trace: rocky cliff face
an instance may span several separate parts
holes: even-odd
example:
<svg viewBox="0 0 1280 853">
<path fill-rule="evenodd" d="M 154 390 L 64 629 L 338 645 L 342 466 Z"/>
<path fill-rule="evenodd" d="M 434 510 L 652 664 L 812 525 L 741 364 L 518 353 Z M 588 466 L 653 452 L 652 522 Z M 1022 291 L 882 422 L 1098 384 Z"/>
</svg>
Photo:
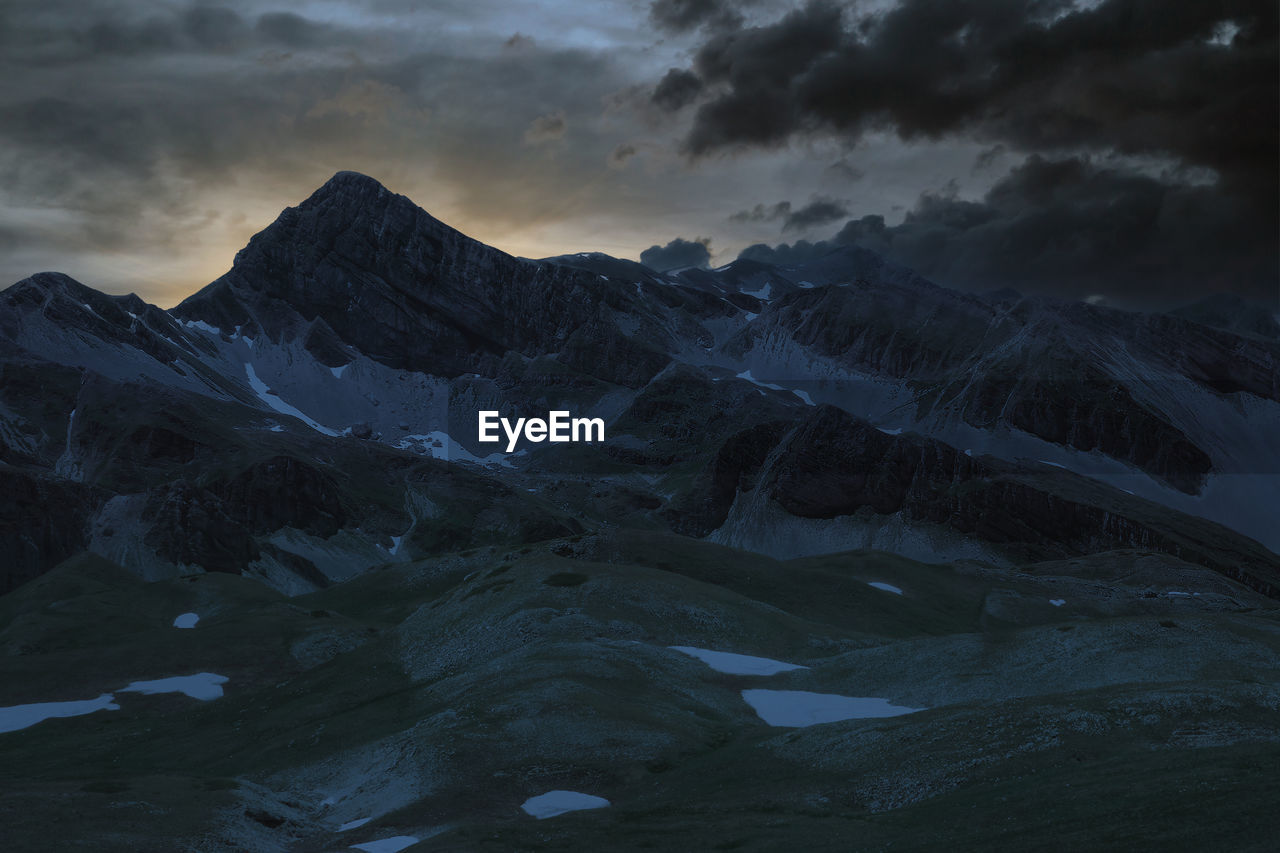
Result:
<svg viewBox="0 0 1280 853">
<path fill-rule="evenodd" d="M 1065 471 L 1034 478 L 1014 465 L 989 456 L 973 458 L 939 442 L 913 434 L 889 435 L 839 409 L 823 406 L 790 433 L 768 461 L 768 470 L 759 477 L 763 491 L 786 511 L 798 517 L 828 519 L 868 510 L 880 516 L 900 514 L 913 521 L 942 526 L 990 544 L 1023 563 L 1123 548 L 1144 548 L 1181 557 L 1194 550 L 1198 560 L 1267 595 L 1280 595 L 1280 573 L 1268 550 L 1224 529 L 1199 523 L 1194 533 L 1174 518 L 1142 506 L 1127 495 L 1107 494 L 1090 481 Z"/>
<path fill-rule="evenodd" d="M 79 484 L 61 479 L 0 466 L 0 566 L 0 594 L 6 593 L 20 585 L 39 576 L 58 563 L 84 550 L 88 542 L 88 526 L 91 515 L 104 496 Z"/>
<path fill-rule="evenodd" d="M 1142 315 L 1083 305 L 1055 304 L 1001 294 L 984 297 L 952 292 L 917 282 L 860 282 L 845 287 L 829 286 L 802 291 L 779 300 L 726 346 L 742 359 L 794 343 L 836 365 L 874 377 L 903 382 L 914 391 L 918 420 L 957 418 L 979 429 L 1013 428 L 1059 446 L 1118 459 L 1187 494 L 1199 494 L 1215 466 L 1211 437 L 1185 412 L 1196 394 L 1223 397 L 1241 393 L 1269 401 L 1279 400 L 1280 347 L 1269 341 L 1244 337 L 1167 315 Z"/>
</svg>

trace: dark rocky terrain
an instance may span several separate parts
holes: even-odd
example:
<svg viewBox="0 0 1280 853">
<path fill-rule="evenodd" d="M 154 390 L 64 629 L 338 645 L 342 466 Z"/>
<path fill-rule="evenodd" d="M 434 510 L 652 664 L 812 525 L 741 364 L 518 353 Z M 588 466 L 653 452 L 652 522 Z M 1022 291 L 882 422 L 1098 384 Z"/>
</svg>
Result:
<svg viewBox="0 0 1280 853">
<path fill-rule="evenodd" d="M 169 311 L 44 272 L 0 291 L 0 708 L 111 695 L 121 708 L 0 733 L 0 821 L 27 849 L 192 850 L 322 850 L 397 835 L 419 839 L 414 849 L 875 849 L 1119 847 L 1136 835 L 1165 847 L 1263 849 L 1275 822 L 1264 770 L 1279 744 L 1280 335 L 1265 309 L 1216 299 L 1165 315 L 943 288 L 852 246 L 796 268 L 743 259 L 716 270 L 658 271 L 596 253 L 528 261 L 474 242 L 363 175 L 342 172 L 251 240 L 226 275 Z M 754 688 L 883 697 L 917 714 L 772 728 L 743 699 Z M 475 440 L 479 409 L 516 418 L 561 409 L 607 422 L 603 444 L 522 444 L 514 455 Z M 778 658 L 808 667 L 766 677 L 720 673 L 669 645 Z M 536 822 L 518 808 L 530 796 L 558 788 L 607 796 L 613 806 Z M 224 697 L 124 693 L 127 683 L 201 671 L 226 677 Z M 191 631 L 172 625 L 184 611 L 200 615 Z"/>
</svg>

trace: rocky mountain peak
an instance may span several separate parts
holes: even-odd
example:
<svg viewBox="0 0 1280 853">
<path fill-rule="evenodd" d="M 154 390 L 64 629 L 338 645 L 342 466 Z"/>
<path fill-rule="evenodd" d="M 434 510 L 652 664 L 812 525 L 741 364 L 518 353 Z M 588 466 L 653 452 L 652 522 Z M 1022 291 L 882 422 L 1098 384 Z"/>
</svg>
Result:
<svg viewBox="0 0 1280 853">
<path fill-rule="evenodd" d="M 0 292 L 0 329 L 8 329 L 8 334 L 16 334 L 16 327 L 9 329 L 22 315 L 43 314 L 62 328 L 77 328 L 98 327 L 99 333 L 107 326 L 128 326 L 130 317 L 143 314 L 153 309 L 134 294 L 123 296 L 106 294 L 92 288 L 61 272 L 41 272 L 23 279 Z"/>
<path fill-rule="evenodd" d="M 634 300 L 629 287 L 584 270 L 520 259 L 471 238 L 433 218 L 411 200 L 356 172 L 339 172 L 297 207 L 288 208 L 240 252 L 229 272 L 173 310 L 179 318 L 278 342 L 307 339 L 319 320 L 326 327 L 327 350 L 347 345 L 388 366 L 448 376 L 474 371 L 477 361 L 514 351 L 530 355 L 553 350 L 566 360 L 583 359 L 590 374 L 627 383 L 646 381 L 668 360 L 632 341 L 616 325 L 606 304 L 622 307 Z M 315 357 L 328 360 L 330 354 L 313 350 Z"/>
<path fill-rule="evenodd" d="M 3 291 L 8 300 L 38 295 L 41 299 L 58 294 L 87 299 L 93 297 L 102 297 L 99 292 L 82 284 L 64 273 L 54 271 L 38 272 L 15 283 Z"/>
<path fill-rule="evenodd" d="M 374 178 L 352 171 L 340 171 L 297 206 L 285 209 L 275 221 L 252 239 L 237 256 L 233 270 L 248 267 L 259 267 L 286 251 L 302 261 L 321 252 L 337 254 L 351 263 L 365 267 L 411 247 L 420 248 L 424 240 L 431 245 L 447 240 L 482 246 L 429 214 L 407 197 L 392 192 Z M 260 283 L 260 276 L 247 276 L 245 284 Z"/>
</svg>

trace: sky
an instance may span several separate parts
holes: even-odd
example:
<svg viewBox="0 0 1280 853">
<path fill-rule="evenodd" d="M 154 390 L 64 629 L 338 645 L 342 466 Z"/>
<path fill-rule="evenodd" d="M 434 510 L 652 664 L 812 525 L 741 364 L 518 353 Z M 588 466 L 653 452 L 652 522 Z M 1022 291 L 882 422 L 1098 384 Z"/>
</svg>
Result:
<svg viewBox="0 0 1280 853">
<path fill-rule="evenodd" d="M 342 169 L 365 172 L 468 235 L 522 257 L 596 250 L 661 266 L 722 265 L 740 256 L 794 263 L 848 242 L 864 245 L 947 286 L 976 290 L 1004 288 L 1125 307 L 1167 308 L 1218 292 L 1277 303 L 1280 220 L 1280 20 L 1272 0 L 874 0 L 842 3 L 823 0 L 604 0 L 548 2 L 509 0 L 233 0 L 219 1 L 7 0 L 0 8 L 0 287 L 42 270 L 60 270 L 95 288 L 171 306 L 224 272 L 250 236 Z"/>
</svg>

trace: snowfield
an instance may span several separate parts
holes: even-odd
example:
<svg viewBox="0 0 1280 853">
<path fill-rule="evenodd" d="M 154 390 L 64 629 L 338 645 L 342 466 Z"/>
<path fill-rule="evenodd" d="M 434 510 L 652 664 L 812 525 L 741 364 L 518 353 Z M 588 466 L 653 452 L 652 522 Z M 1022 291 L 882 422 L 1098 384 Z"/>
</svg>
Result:
<svg viewBox="0 0 1280 853">
<path fill-rule="evenodd" d="M 47 719 L 78 716 L 92 713 L 101 710 L 119 710 L 120 706 L 114 703 L 112 694 L 105 693 L 92 700 L 34 703 L 0 708 L 0 733 L 22 730 Z"/>
<path fill-rule="evenodd" d="M 136 692 L 148 695 L 176 692 L 184 694 L 194 699 L 205 701 L 219 698 L 224 694 L 221 685 L 228 681 L 227 677 L 211 673 L 203 672 L 194 675 L 186 676 L 177 676 L 153 680 L 133 682 L 120 690 L 123 692 Z"/>
<path fill-rule="evenodd" d="M 769 676 L 782 672 L 808 668 L 808 667 L 755 656 L 716 651 L 686 646 L 669 646 L 674 650 L 697 658 L 714 670 L 725 674 Z"/>
<path fill-rule="evenodd" d="M 742 697 L 768 725 L 779 727 L 806 727 L 819 724 L 854 719 L 886 718 L 913 713 L 927 709 L 896 706 L 881 698 L 855 697 L 799 691 L 785 691 L 761 689 L 742 690 Z"/>
<path fill-rule="evenodd" d="M 523 803 L 521 808 L 530 815 L 538 819 L 544 819 L 575 811 L 603 808 L 611 805 L 608 800 L 600 797 L 566 790 L 554 790 L 544 794 L 530 798 Z"/>
<path fill-rule="evenodd" d="M 736 374 L 736 377 L 745 380 L 762 388 L 773 390 L 781 391 L 790 390 L 778 385 L 761 381 L 753 377 L 751 369 Z"/>
</svg>

